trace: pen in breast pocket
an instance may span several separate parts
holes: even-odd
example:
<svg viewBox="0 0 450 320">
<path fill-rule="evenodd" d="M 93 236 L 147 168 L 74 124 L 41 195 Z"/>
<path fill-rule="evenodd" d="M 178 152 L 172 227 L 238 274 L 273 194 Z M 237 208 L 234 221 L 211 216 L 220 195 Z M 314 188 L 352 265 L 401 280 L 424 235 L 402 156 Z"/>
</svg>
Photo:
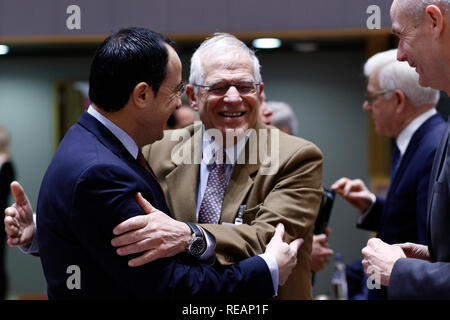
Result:
<svg viewBox="0 0 450 320">
<path fill-rule="evenodd" d="M 235 219 L 234 223 L 235 225 L 239 225 L 243 223 L 243 214 L 246 208 L 246 205 L 241 205 L 239 208 L 238 214 L 236 218 Z"/>
</svg>

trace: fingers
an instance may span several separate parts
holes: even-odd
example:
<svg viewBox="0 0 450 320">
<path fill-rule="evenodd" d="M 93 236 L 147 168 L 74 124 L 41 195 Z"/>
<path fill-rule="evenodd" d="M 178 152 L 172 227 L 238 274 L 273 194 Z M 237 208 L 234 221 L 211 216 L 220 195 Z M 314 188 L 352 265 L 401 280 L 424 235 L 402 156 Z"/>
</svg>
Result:
<svg viewBox="0 0 450 320">
<path fill-rule="evenodd" d="M 356 180 L 349 180 L 347 184 L 345 186 L 343 190 L 343 192 L 344 196 L 348 196 L 350 192 L 359 192 L 363 190 L 364 189 L 363 187 L 364 185 L 362 181 L 358 179 L 354 179 Z"/>
<path fill-rule="evenodd" d="M 11 192 L 17 204 L 21 205 L 29 203 L 29 201 L 22 187 L 17 181 L 13 181 L 10 186 Z"/>
<path fill-rule="evenodd" d="M 327 237 L 327 238 L 331 235 L 332 231 L 332 229 L 328 227 L 325 229 L 325 233 Z"/>
<path fill-rule="evenodd" d="M 14 218 L 18 216 L 18 213 L 16 208 L 12 207 L 9 207 L 5 209 L 5 217 L 9 217 Z"/>
<path fill-rule="evenodd" d="M 325 234 L 320 234 L 318 235 L 314 235 L 313 237 L 313 241 L 316 242 L 323 243 L 327 241 L 327 235 Z"/>
<path fill-rule="evenodd" d="M 142 193 L 138 192 L 135 197 L 138 204 L 144 211 L 146 214 L 150 213 L 156 210 L 141 194 Z"/>
<path fill-rule="evenodd" d="M 19 229 L 15 226 L 13 218 L 9 216 L 6 216 L 4 220 L 5 226 L 5 231 L 8 237 L 7 243 L 11 246 L 15 246 L 19 243 L 21 234 L 20 235 Z"/>
<path fill-rule="evenodd" d="M 339 189 L 343 188 L 343 186 L 350 180 L 348 179 L 349 178 L 343 177 L 334 182 L 332 186 L 331 185 L 331 189 L 336 190 L 334 189 Z"/>
<path fill-rule="evenodd" d="M 131 267 L 136 267 L 141 266 L 148 263 L 153 261 L 159 258 L 158 252 L 155 250 L 151 250 L 146 252 L 142 255 L 129 261 L 128 264 Z"/>
<path fill-rule="evenodd" d="M 113 230 L 114 235 L 119 235 L 130 231 L 139 229 L 144 227 L 147 225 L 147 221 L 146 216 L 140 215 L 141 216 L 137 216 L 130 218 L 116 226 Z"/>
<path fill-rule="evenodd" d="M 133 254 L 149 250 L 152 250 L 158 248 L 161 243 L 162 242 L 157 239 L 151 239 L 147 238 L 141 241 L 135 242 L 134 242 L 128 245 L 120 247 L 116 251 L 119 256 L 121 256 Z"/>
</svg>

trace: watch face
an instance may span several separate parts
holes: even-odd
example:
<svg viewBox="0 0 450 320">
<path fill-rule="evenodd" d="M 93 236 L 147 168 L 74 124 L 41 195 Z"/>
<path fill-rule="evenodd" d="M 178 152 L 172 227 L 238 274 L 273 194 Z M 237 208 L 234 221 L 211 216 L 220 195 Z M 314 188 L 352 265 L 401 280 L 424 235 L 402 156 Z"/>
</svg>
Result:
<svg viewBox="0 0 450 320">
<path fill-rule="evenodd" d="M 194 256 L 198 256 L 202 254 L 205 248 L 205 241 L 201 238 L 195 238 L 191 244 L 189 248 L 189 250 L 190 254 Z"/>
</svg>

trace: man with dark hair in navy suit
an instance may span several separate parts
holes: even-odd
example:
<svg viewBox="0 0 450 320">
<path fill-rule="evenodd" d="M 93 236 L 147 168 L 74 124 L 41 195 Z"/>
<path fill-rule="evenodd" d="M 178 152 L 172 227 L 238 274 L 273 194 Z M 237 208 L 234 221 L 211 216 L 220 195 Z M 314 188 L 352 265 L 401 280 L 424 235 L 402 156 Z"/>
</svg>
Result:
<svg viewBox="0 0 450 320">
<path fill-rule="evenodd" d="M 379 239 L 391 244 L 409 241 L 426 244 L 427 204 L 428 186 L 433 160 L 441 137 L 445 129 L 445 123 L 434 107 L 439 99 L 439 91 L 431 88 L 425 88 L 419 85 L 419 78 L 416 72 L 405 62 L 396 61 L 397 50 L 390 50 L 373 55 L 364 65 L 364 73 L 368 78 L 366 99 L 362 108 L 372 116 L 377 134 L 395 138 L 390 185 L 386 198 L 375 197 L 360 179 L 351 180 L 346 178 L 339 179 L 332 187 L 352 205 L 360 211 L 357 227 L 376 232 Z M 368 290 L 368 300 L 387 299 L 387 292 L 385 287 L 377 289 Z"/>
<path fill-rule="evenodd" d="M 162 191 L 149 166 L 143 158 L 140 147 L 162 138 L 164 127 L 170 114 L 181 105 L 180 95 L 185 91 L 181 79 L 181 63 L 168 38 L 146 29 L 131 28 L 120 30 L 106 39 L 97 50 L 91 64 L 89 93 L 92 104 L 65 136 L 54 156 L 44 177 L 38 199 L 37 233 L 42 263 L 48 286 L 49 299 L 119 299 L 128 298 L 153 299 L 197 297 L 240 297 L 267 298 L 273 296 L 278 283 L 283 284 L 295 265 L 297 252 L 301 239 L 295 240 L 289 245 L 282 241 L 283 225 L 279 225 L 264 254 L 247 259 L 229 267 L 216 269 L 205 264 L 179 263 L 178 257 L 161 259 L 137 268 L 130 268 L 127 257 L 118 256 L 111 243 L 114 227 L 126 219 L 145 213 L 139 204 L 148 199 L 154 207 L 149 214 L 166 214 L 167 224 L 179 229 L 181 234 L 192 233 L 192 241 L 180 238 L 180 245 L 190 243 L 184 255 L 196 257 L 215 244 L 205 240 L 205 231 L 194 224 L 183 223 L 172 219 Z M 139 192 L 143 197 L 134 197 Z"/>
</svg>

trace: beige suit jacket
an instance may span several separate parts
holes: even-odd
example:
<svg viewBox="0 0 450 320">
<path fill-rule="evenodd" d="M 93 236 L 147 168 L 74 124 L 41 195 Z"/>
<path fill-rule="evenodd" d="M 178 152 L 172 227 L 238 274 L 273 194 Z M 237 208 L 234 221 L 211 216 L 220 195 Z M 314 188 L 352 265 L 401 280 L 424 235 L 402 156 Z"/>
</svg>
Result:
<svg viewBox="0 0 450 320">
<path fill-rule="evenodd" d="M 245 164 L 235 164 L 224 198 L 219 224 L 201 224 L 216 237 L 216 262 L 227 265 L 264 252 L 278 222 L 283 222 L 286 231 L 284 239 L 289 242 L 298 237 L 304 238 L 304 242 L 299 251 L 297 265 L 285 285 L 279 288 L 278 299 L 311 299 L 312 295 L 310 266 L 313 230 L 319 207 L 322 194 L 322 153 L 314 144 L 303 139 L 289 135 L 258 122 L 255 127 L 258 144 L 258 152 L 262 155 L 271 150 L 279 150 L 279 170 L 274 174 L 264 176 L 261 157 L 252 162 L 249 156 L 249 139 L 245 147 Z M 169 207 L 176 220 L 196 222 L 196 203 L 200 163 L 202 155 L 202 123 L 198 122 L 186 128 L 172 131 L 166 131 L 163 139 L 149 146 L 143 147 L 143 153 L 153 169 L 164 190 Z M 224 222 L 233 223 L 242 204 L 247 208 L 243 216 L 244 224 L 231 226 L 220 224 Z M 259 129 L 267 130 L 269 139 L 263 139 Z M 273 143 L 271 136 L 276 137 L 279 132 L 279 143 Z M 181 158 L 185 163 L 179 163 Z"/>
</svg>

